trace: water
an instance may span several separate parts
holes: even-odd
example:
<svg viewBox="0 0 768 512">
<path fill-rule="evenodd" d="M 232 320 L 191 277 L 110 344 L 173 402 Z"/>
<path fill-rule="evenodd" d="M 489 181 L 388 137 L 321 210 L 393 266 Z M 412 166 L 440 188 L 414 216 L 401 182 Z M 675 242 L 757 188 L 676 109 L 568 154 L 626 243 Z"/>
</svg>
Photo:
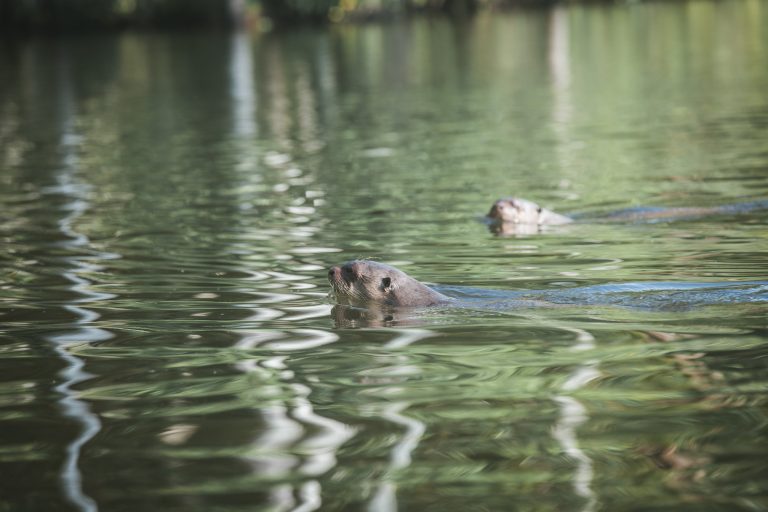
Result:
<svg viewBox="0 0 768 512">
<path fill-rule="evenodd" d="M 764 200 L 768 195 L 768 16 L 764 2 L 749 0 L 533 10 L 483 15 L 467 25 L 424 19 L 263 35 L 131 34 L 6 41 L 0 52 L 0 351 L 0 510 L 373 510 L 768 510 L 767 322 L 768 228 L 765 209 L 649 223 L 581 222 L 536 234 L 496 237 L 478 220 L 499 196 L 518 194 L 557 210 L 593 216 L 643 206 L 700 207 Z M 456 295 L 537 296 L 519 307 L 439 308 L 394 319 L 351 319 L 331 307 L 326 267 L 356 257 L 375 257 Z"/>
</svg>

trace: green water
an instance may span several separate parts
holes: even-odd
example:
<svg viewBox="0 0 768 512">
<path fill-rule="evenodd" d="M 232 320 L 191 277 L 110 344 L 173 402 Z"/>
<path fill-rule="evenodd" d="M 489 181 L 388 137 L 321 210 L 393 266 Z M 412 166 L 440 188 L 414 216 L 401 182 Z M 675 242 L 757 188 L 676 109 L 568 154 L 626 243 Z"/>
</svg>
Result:
<svg viewBox="0 0 768 512">
<path fill-rule="evenodd" d="M 624 296 L 614 301 L 589 286 L 655 282 L 727 284 L 768 279 L 768 222 L 765 210 L 652 223 L 579 223 L 537 234 L 495 237 L 479 219 L 499 196 L 518 194 L 562 212 L 599 214 L 637 206 L 709 206 L 768 199 L 768 5 L 760 0 L 639 4 L 487 13 L 466 24 L 424 19 L 259 35 L 131 34 L 3 41 L 0 53 L 0 511 L 559 510 L 768 510 L 768 303 L 765 290 L 708 298 L 695 291 Z M 573 300 L 514 308 L 442 308 L 388 321 L 340 318 L 327 295 L 326 267 L 357 257 L 373 257 L 450 290 L 538 291 Z"/>
</svg>

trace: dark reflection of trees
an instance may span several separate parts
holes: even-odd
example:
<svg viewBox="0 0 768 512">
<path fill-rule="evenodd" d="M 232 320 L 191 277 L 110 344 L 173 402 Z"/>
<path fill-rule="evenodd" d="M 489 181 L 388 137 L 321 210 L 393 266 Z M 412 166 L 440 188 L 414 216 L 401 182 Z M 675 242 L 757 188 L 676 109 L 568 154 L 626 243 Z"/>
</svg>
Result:
<svg viewBox="0 0 768 512">
<path fill-rule="evenodd" d="M 111 30 L 127 26 L 139 27 L 143 26 L 164 27 L 228 27 L 240 21 L 243 14 L 243 2 L 223 0 L 219 1 L 197 0 L 134 0 L 130 2 L 122 2 L 118 0 L 46 0 L 30 1 L 0 0 L 0 27 L 9 32 L 73 32 L 87 30 Z"/>
</svg>

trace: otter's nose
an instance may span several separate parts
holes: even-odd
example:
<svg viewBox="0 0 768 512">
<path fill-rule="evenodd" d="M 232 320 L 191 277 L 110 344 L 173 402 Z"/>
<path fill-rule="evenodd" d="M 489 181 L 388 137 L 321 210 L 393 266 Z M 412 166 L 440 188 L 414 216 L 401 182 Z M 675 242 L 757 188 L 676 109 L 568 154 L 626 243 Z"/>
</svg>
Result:
<svg viewBox="0 0 768 512">
<path fill-rule="evenodd" d="M 328 271 L 328 277 L 331 281 L 335 280 L 339 278 L 341 273 L 341 269 L 337 266 L 332 266 Z"/>
</svg>

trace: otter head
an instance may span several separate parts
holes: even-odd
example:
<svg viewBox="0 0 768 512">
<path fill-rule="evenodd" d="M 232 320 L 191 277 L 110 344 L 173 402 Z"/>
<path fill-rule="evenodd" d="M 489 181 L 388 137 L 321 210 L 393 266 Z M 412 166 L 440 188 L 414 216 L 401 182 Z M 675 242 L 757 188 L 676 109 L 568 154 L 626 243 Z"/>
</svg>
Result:
<svg viewBox="0 0 768 512">
<path fill-rule="evenodd" d="M 543 213 L 544 209 L 534 202 L 519 198 L 510 197 L 500 199 L 495 202 L 488 213 L 488 217 L 497 222 L 517 224 L 527 224 L 536 225 L 540 223 L 540 215 Z"/>
<path fill-rule="evenodd" d="M 449 299 L 407 275 L 403 272 L 386 264 L 365 260 L 354 260 L 330 268 L 328 272 L 328 278 L 337 300 L 341 304 L 356 306 L 382 305 L 389 306 L 426 306 L 443 302 Z"/>
<path fill-rule="evenodd" d="M 535 202 L 520 198 L 510 197 L 497 200 L 491 208 L 487 216 L 495 224 L 517 225 L 524 226 L 532 226 L 566 224 L 572 222 L 571 218 L 561 215 L 542 207 Z"/>
<path fill-rule="evenodd" d="M 330 268 L 328 272 L 328 278 L 338 301 L 343 304 L 358 305 L 366 305 L 371 303 L 386 304 L 394 304 L 393 275 L 398 270 L 383 264 L 370 261 L 354 260 Z"/>
</svg>

